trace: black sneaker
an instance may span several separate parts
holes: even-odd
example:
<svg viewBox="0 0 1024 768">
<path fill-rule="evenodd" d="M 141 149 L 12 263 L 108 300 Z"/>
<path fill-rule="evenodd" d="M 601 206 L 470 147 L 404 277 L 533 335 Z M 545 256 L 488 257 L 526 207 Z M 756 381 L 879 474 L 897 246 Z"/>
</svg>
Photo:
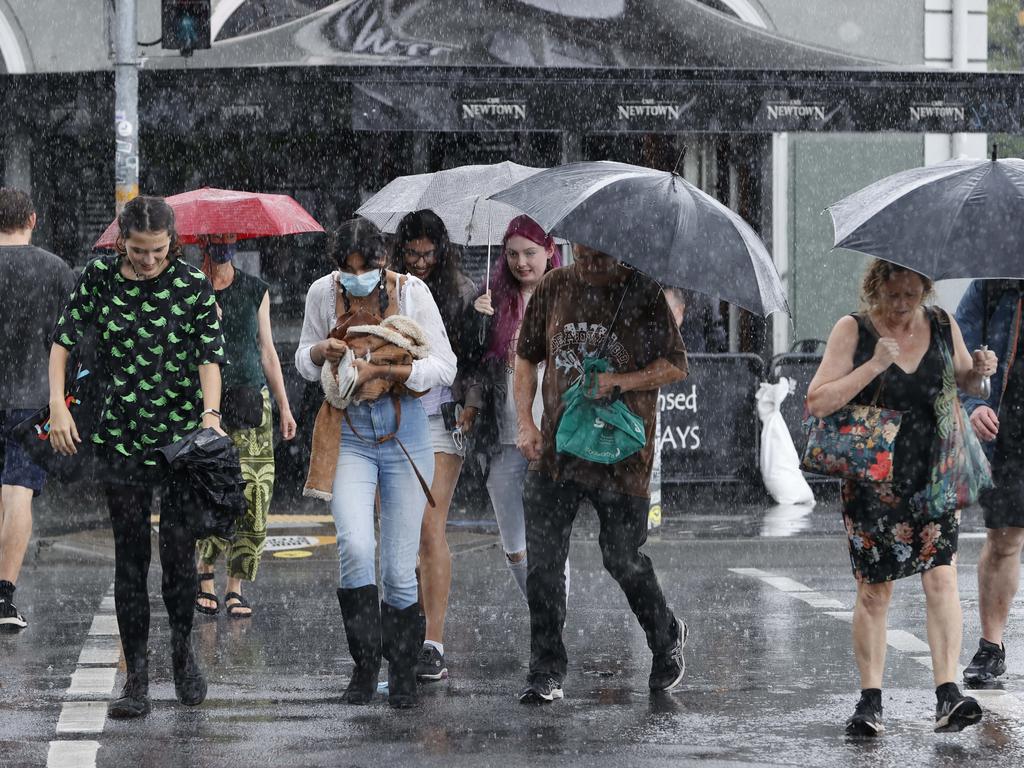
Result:
<svg viewBox="0 0 1024 768">
<path fill-rule="evenodd" d="M 669 691 L 680 683 L 685 673 L 685 660 L 683 656 L 683 649 L 687 641 L 688 631 L 686 624 L 681 621 L 675 620 L 678 634 L 676 641 L 668 651 L 654 654 L 649 679 L 649 687 L 651 691 Z"/>
<path fill-rule="evenodd" d="M 882 722 L 882 707 L 880 698 L 862 694 L 855 708 L 854 714 L 846 721 L 846 735 L 860 737 L 873 737 L 879 735 L 884 729 Z"/>
<path fill-rule="evenodd" d="M 972 697 L 963 696 L 958 687 L 950 683 L 949 693 L 939 694 L 936 709 L 936 732 L 958 732 L 981 721 L 983 714 L 979 703 Z"/>
<path fill-rule="evenodd" d="M 557 699 L 563 699 L 564 695 L 561 682 L 549 675 L 539 675 L 528 678 L 528 685 L 519 695 L 519 703 L 529 705 L 538 705 L 550 703 Z"/>
<path fill-rule="evenodd" d="M 424 644 L 418 657 L 416 672 L 417 680 L 423 682 L 432 682 L 447 679 L 448 672 L 443 655 L 432 645 Z"/>
<path fill-rule="evenodd" d="M 119 698 L 111 702 L 108 706 L 108 717 L 115 719 L 130 719 L 142 717 L 148 714 L 152 708 L 148 692 L 148 675 L 142 674 L 129 673 Z"/>
<path fill-rule="evenodd" d="M 11 631 L 17 631 L 27 627 L 27 622 L 24 618 L 18 611 L 14 603 L 8 598 L 0 598 L 0 629 Z"/>
<path fill-rule="evenodd" d="M 992 685 L 1000 675 L 1004 674 L 1006 670 L 1005 657 L 1005 648 L 989 642 L 983 638 L 979 642 L 979 648 L 969 664 L 965 669 L 963 675 L 965 686 L 969 688 L 982 688 Z"/>
</svg>

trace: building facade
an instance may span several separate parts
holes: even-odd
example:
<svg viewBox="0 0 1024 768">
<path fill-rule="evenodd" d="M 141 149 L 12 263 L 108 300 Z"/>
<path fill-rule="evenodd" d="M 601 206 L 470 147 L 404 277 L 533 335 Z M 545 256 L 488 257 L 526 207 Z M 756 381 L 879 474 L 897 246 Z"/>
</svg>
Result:
<svg viewBox="0 0 1024 768">
<path fill-rule="evenodd" d="M 769 244 L 789 290 L 794 319 L 767 324 L 724 306 L 732 349 L 770 355 L 805 339 L 822 339 L 839 315 L 855 306 L 862 258 L 830 252 L 831 228 L 824 206 L 886 173 L 963 154 L 984 156 L 986 122 L 963 96 L 966 81 L 929 78 L 929 71 L 986 69 L 987 0 L 283 0 L 214 0 L 211 48 L 186 58 L 151 43 L 160 37 L 159 2 L 139 2 L 140 136 L 136 154 L 145 193 L 170 194 L 205 185 L 291 193 L 327 226 L 350 216 L 362 200 L 396 175 L 506 159 L 540 167 L 580 159 L 612 159 L 665 168 L 681 163 L 683 175 L 742 213 Z M 4 180 L 31 189 L 40 211 L 39 242 L 79 265 L 113 214 L 112 7 L 107 0 L 0 0 L 0 84 L 8 107 L 0 118 Z M 306 285 L 326 268 L 312 238 L 254 244 L 249 263 L 271 281 L 284 344 L 294 343 Z M 955 300 L 956 287 L 943 291 L 946 302 Z M 1009 85 L 991 81 L 1000 94 Z"/>
</svg>

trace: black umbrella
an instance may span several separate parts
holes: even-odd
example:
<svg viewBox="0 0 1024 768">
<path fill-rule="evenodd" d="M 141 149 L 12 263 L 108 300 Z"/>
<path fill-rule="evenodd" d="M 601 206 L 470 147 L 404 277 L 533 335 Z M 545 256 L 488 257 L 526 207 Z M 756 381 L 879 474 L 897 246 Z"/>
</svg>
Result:
<svg viewBox="0 0 1024 768">
<path fill-rule="evenodd" d="M 1024 278 L 1024 160 L 1013 158 L 997 160 L 994 152 L 991 160 L 957 159 L 890 175 L 829 206 L 835 232 L 834 247 L 852 250 L 898 264 L 937 280 L 953 278 Z"/>
<path fill-rule="evenodd" d="M 697 188 L 677 174 L 623 163 L 600 161 L 567 164 L 538 173 L 490 197 L 525 212 L 549 233 L 596 249 L 627 262 L 661 283 L 693 289 L 764 315 L 778 311 L 789 312 L 781 280 L 768 251 L 752 228 L 736 213 Z"/>
<path fill-rule="evenodd" d="M 181 474 L 191 488 L 193 503 L 189 505 L 191 516 L 189 524 L 198 539 L 212 535 L 225 536 L 230 534 L 238 517 L 246 511 L 247 503 L 244 494 L 246 482 L 242 476 L 238 452 L 231 439 L 210 428 L 200 428 L 174 443 L 158 449 L 174 472 Z"/>
</svg>

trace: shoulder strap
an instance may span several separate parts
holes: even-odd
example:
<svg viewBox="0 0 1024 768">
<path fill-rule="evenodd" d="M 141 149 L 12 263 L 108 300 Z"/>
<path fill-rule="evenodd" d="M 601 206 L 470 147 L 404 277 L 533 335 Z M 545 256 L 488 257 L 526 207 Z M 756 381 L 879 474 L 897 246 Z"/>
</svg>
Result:
<svg viewBox="0 0 1024 768">
<path fill-rule="evenodd" d="M 622 306 L 636 274 L 636 270 L 632 270 L 625 284 L 616 309 L 611 321 L 608 327 L 597 357 L 603 358 L 611 341 L 613 329 L 621 311 Z"/>
<path fill-rule="evenodd" d="M 374 440 L 368 440 L 358 433 L 351 421 L 346 407 L 343 413 L 346 422 L 351 432 L 361 441 L 378 445 L 394 440 L 398 445 L 409 462 L 431 507 L 436 507 L 436 503 L 432 495 L 429 485 L 419 470 L 407 449 L 397 435 L 401 421 L 401 399 L 393 393 L 391 397 L 396 416 L 396 422 L 395 431 Z"/>
</svg>

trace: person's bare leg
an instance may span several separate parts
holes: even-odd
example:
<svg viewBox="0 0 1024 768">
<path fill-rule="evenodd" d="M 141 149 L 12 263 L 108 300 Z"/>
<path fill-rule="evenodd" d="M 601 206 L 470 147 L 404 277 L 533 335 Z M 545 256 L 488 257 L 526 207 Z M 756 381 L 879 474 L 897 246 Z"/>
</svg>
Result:
<svg viewBox="0 0 1024 768">
<path fill-rule="evenodd" d="M 32 532 L 32 517 L 31 513 L 33 494 L 31 489 L 13 485 L 4 485 L 0 494 L 2 505 L 0 509 L 0 581 L 7 581 L 16 584 Z"/>
<path fill-rule="evenodd" d="M 426 623 L 425 639 L 443 644 L 444 627 L 451 583 L 451 554 L 447 542 L 445 529 L 450 506 L 463 461 L 461 457 L 445 453 L 435 453 L 435 468 L 431 491 L 437 506 L 432 508 L 428 503 L 423 517 L 419 555 L 419 580 Z"/>
<path fill-rule="evenodd" d="M 936 686 L 954 682 L 959 678 L 957 669 L 962 643 L 962 614 L 955 566 L 938 566 L 922 573 L 922 583 L 926 596 L 927 618 L 927 635 L 932 657 L 933 673 Z"/>
<path fill-rule="evenodd" d="M 1024 528 L 1010 527 L 999 529 L 988 529 L 986 541 L 983 546 L 978 566 L 979 609 L 983 639 L 1001 647 L 1011 605 L 1017 591 L 1020 578 L 1020 564 L 1022 549 L 1024 545 Z"/>
<path fill-rule="evenodd" d="M 886 641 L 887 615 L 895 584 L 891 582 L 873 583 L 860 582 L 857 586 L 857 596 L 854 609 L 852 634 L 854 652 L 860 676 L 861 689 L 881 689 L 887 648 Z"/>
</svg>

